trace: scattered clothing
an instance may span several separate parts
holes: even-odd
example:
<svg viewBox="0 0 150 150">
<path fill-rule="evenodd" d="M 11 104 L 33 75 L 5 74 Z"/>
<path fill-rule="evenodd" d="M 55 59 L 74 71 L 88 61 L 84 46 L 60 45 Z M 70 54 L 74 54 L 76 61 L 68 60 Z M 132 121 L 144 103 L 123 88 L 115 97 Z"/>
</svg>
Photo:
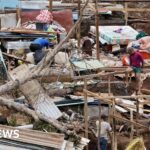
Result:
<svg viewBox="0 0 150 150">
<path fill-rule="evenodd" d="M 138 40 L 146 36 L 148 36 L 148 34 L 143 31 L 140 31 L 138 35 L 136 37 L 137 41 Z"/>
<path fill-rule="evenodd" d="M 140 42 L 140 49 L 143 50 L 148 50 L 150 47 L 150 36 L 146 36 L 138 40 L 139 44 Z"/>
</svg>

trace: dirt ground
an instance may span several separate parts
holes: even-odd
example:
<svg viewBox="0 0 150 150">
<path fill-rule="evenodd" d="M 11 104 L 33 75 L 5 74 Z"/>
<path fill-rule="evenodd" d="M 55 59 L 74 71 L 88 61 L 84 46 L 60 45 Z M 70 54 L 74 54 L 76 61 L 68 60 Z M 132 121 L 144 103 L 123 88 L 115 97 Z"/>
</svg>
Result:
<svg viewBox="0 0 150 150">
<path fill-rule="evenodd" d="M 130 142 L 131 141 L 129 137 L 124 136 L 120 135 L 117 136 L 118 150 L 125 150 L 125 149 Z M 96 150 L 97 141 L 98 140 L 94 139 L 90 142 L 89 146 L 89 150 Z M 149 140 L 150 142 L 150 137 L 146 136 L 148 137 L 144 137 L 144 143 L 147 150 L 150 150 L 150 145 Z M 107 150 L 111 150 L 111 144 L 108 144 Z"/>
<path fill-rule="evenodd" d="M 142 12 L 138 13 L 140 12 L 135 12 L 129 13 L 130 18 L 131 17 L 135 17 L 138 18 L 142 20 L 145 19 L 143 20 L 148 20 L 148 21 L 150 20 L 150 16 L 149 14 L 150 12 L 146 11 L 148 12 Z M 141 29 L 145 31 L 146 33 L 150 34 L 150 22 L 146 22 L 148 23 L 135 23 L 131 24 L 132 27 L 136 29 Z M 130 2 L 129 7 L 134 8 L 150 8 L 150 2 L 140 2 L 138 3 L 131 3 Z"/>
</svg>

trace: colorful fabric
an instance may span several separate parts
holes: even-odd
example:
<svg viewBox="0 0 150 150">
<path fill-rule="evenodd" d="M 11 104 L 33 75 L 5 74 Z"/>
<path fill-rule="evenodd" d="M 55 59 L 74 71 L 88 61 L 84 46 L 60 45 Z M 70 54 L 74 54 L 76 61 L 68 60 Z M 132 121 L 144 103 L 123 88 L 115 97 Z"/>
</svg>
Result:
<svg viewBox="0 0 150 150">
<path fill-rule="evenodd" d="M 38 38 L 33 41 L 34 44 L 38 44 L 42 47 L 40 48 L 47 47 L 49 46 L 49 41 L 46 39 L 42 38 Z"/>
<path fill-rule="evenodd" d="M 146 49 L 150 48 L 150 36 L 146 36 L 138 40 L 139 44 L 140 42 L 140 49 L 146 50 Z"/>
<path fill-rule="evenodd" d="M 136 37 L 137 41 L 138 40 L 146 36 L 148 36 L 148 34 L 143 31 L 140 31 L 138 35 Z"/>
<path fill-rule="evenodd" d="M 105 40 L 106 40 L 108 44 L 115 44 L 126 45 L 130 42 L 136 40 L 136 35 L 137 37 L 138 32 L 131 27 L 129 26 L 99 26 L 100 37 Z M 93 31 L 96 32 L 96 28 L 92 26 L 90 30 L 91 30 L 92 33 Z"/>
<path fill-rule="evenodd" d="M 36 18 L 36 20 L 42 23 L 51 23 L 53 21 L 53 17 L 51 13 L 47 10 L 41 10 L 40 13 Z"/>
<path fill-rule="evenodd" d="M 134 53 L 130 55 L 129 60 L 130 58 L 130 65 L 133 67 L 141 68 L 139 67 L 143 66 L 144 62 L 144 61 L 140 53 L 138 52 L 134 52 Z"/>
<path fill-rule="evenodd" d="M 133 72 L 137 73 L 141 73 L 141 68 L 133 67 L 132 70 L 133 68 Z"/>
</svg>

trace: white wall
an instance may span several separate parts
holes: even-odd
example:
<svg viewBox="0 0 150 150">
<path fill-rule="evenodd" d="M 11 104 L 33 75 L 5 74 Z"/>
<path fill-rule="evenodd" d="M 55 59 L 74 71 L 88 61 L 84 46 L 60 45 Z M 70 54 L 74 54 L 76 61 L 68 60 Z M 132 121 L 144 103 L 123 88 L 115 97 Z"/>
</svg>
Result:
<svg viewBox="0 0 150 150">
<path fill-rule="evenodd" d="M 1 28 L 6 28 L 15 27 L 17 25 L 16 14 L 17 13 L 12 13 L 8 14 L 2 14 L 0 15 L 1 23 Z"/>
</svg>

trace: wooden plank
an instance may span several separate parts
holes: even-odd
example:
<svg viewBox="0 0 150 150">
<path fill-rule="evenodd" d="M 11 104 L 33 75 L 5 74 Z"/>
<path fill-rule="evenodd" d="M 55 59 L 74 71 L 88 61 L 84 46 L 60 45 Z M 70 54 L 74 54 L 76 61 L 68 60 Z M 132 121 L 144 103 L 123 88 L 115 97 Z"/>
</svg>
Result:
<svg viewBox="0 0 150 150">
<path fill-rule="evenodd" d="M 52 7 L 53 3 L 53 0 L 49 0 L 49 11 L 52 12 L 53 6 Z"/>
<path fill-rule="evenodd" d="M 31 63 L 27 61 L 14 55 L 9 54 L 4 52 L 2 52 L 2 54 L 8 57 L 12 58 L 23 61 L 24 62 L 29 63 Z"/>
<path fill-rule="evenodd" d="M 125 25 L 129 24 L 128 23 L 128 4 L 129 3 L 125 2 L 125 22 L 126 20 Z"/>
<path fill-rule="evenodd" d="M 134 128 L 134 126 L 135 125 L 131 124 L 131 129 L 130 136 L 130 140 L 132 140 L 133 139 L 134 131 L 133 132 Z M 133 112 L 134 111 L 130 110 L 130 121 L 133 122 Z"/>
<path fill-rule="evenodd" d="M 120 71 L 108 72 L 104 73 L 106 72 L 100 72 L 96 74 L 85 75 L 81 76 L 77 76 L 71 77 L 75 80 L 82 80 L 86 78 L 89 79 L 91 79 L 95 77 L 109 76 L 110 76 L 118 74 L 123 74 L 127 72 L 132 72 L 130 71 L 124 70 L 126 71 Z"/>
<path fill-rule="evenodd" d="M 130 123 L 134 125 L 135 126 L 142 127 L 143 128 L 147 128 L 148 130 L 149 127 L 143 125 L 134 121 L 131 121 L 122 117 L 115 115 L 116 116 L 111 115 L 112 117 L 116 119 L 121 121 Z"/>
<path fill-rule="evenodd" d="M 96 57 L 99 61 L 100 57 L 99 44 L 99 33 L 100 35 L 99 30 L 99 21 L 98 8 L 98 0 L 96 0 L 95 5 L 95 11 L 96 9 L 95 18 L 96 32 Z"/>
<path fill-rule="evenodd" d="M 84 90 L 82 91 L 87 92 L 88 95 L 91 96 L 99 97 L 99 99 L 107 99 L 120 98 L 126 99 L 130 98 L 134 99 L 139 98 L 150 98 L 150 95 L 138 95 L 124 96 L 101 96 L 97 94 L 84 89 Z M 109 102 L 112 103 L 111 101 L 107 101 L 109 104 Z"/>
<path fill-rule="evenodd" d="M 81 39 L 81 23 L 79 23 L 77 30 L 78 44 L 78 50 L 80 50 L 80 46 L 81 42 L 80 43 Z M 81 2 L 82 1 L 78 0 L 78 17 L 80 17 L 81 13 Z"/>
<path fill-rule="evenodd" d="M 88 109 L 87 98 L 87 94 L 88 93 L 84 92 L 84 111 L 85 125 L 85 136 L 88 140 Z M 87 89 L 87 81 L 85 78 L 84 83 L 84 89 Z M 88 150 L 88 146 L 86 146 L 86 150 Z"/>
<path fill-rule="evenodd" d="M 29 29 L 22 29 L 16 28 L 18 29 L 9 29 L 1 31 L 0 32 L 10 32 L 14 33 L 27 34 L 34 34 L 47 35 L 52 34 L 56 35 L 58 33 L 54 32 L 47 32 L 35 30 Z"/>
</svg>

